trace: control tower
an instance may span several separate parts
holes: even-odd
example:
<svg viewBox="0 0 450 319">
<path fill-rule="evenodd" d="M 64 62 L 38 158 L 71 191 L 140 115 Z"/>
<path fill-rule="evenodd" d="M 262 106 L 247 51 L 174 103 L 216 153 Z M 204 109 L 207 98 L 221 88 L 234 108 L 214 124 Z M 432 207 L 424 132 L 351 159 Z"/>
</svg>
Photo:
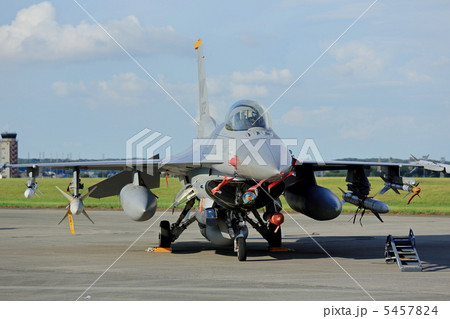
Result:
<svg viewBox="0 0 450 319">
<path fill-rule="evenodd" d="M 2 139 L 0 142 L 0 162 L 12 164 L 18 164 L 18 141 L 16 140 L 17 134 L 15 133 L 5 133 L 7 132 L 1 134 Z M 19 177 L 18 169 L 14 168 L 7 168 L 1 173 L 3 177 L 10 178 Z"/>
</svg>

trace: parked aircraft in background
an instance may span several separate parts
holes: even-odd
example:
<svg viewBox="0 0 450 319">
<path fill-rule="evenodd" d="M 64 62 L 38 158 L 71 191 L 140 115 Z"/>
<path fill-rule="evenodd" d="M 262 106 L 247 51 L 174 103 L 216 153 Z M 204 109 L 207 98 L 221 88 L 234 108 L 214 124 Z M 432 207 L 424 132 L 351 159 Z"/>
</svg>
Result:
<svg viewBox="0 0 450 319">
<path fill-rule="evenodd" d="M 422 167 L 427 170 L 444 173 L 449 174 L 450 174 L 450 165 L 444 163 L 444 160 L 440 163 L 436 161 L 429 160 L 429 155 L 425 156 L 421 159 L 416 158 L 415 156 L 411 155 L 411 156 L 414 160 L 411 164 L 417 165 Z M 410 172 L 412 173 L 417 167 Z"/>
</svg>

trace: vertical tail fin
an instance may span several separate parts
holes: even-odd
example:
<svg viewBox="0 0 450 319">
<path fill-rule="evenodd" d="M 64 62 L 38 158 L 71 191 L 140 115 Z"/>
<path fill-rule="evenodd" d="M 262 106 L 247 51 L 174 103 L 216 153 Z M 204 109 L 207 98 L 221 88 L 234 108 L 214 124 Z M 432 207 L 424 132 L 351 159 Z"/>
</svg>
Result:
<svg viewBox="0 0 450 319">
<path fill-rule="evenodd" d="M 208 101 L 206 79 L 204 63 L 204 59 L 202 47 L 202 42 L 200 38 L 195 44 L 194 47 L 197 51 L 198 57 L 198 71 L 199 93 L 199 124 L 197 128 L 197 138 L 204 138 L 209 137 L 216 127 L 216 122 L 211 116 L 209 112 L 209 105 Z"/>
</svg>

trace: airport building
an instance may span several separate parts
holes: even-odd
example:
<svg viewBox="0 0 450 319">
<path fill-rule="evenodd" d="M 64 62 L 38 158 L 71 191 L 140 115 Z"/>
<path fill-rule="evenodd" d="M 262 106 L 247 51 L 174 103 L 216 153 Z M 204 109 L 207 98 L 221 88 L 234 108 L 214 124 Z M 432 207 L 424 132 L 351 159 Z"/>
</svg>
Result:
<svg viewBox="0 0 450 319">
<path fill-rule="evenodd" d="M 18 164 L 18 141 L 16 140 L 17 134 L 15 133 L 1 133 L 2 140 L 0 142 L 0 162 L 14 164 Z M 2 174 L 2 177 L 10 178 L 19 177 L 18 169 L 14 168 L 6 168 L 0 174 Z"/>
</svg>

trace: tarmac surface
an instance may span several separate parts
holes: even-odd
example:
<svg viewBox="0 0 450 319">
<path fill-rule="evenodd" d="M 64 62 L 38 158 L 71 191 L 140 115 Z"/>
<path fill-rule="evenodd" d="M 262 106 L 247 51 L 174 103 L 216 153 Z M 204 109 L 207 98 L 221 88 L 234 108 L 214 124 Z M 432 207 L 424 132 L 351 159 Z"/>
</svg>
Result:
<svg viewBox="0 0 450 319">
<path fill-rule="evenodd" d="M 450 300 L 450 217 L 430 216 L 383 215 L 383 225 L 370 213 L 363 217 L 363 226 L 349 222 L 351 215 L 344 214 L 332 221 L 319 222 L 297 213 L 289 213 L 282 228 L 284 246 L 290 249 L 286 252 L 268 252 L 266 243 L 258 233 L 250 227 L 247 262 L 239 262 L 232 249 L 213 246 L 201 236 L 195 223 L 190 226 L 173 245 L 173 253 L 146 252 L 147 248 L 156 246 L 158 241 L 159 222 L 162 212 L 158 212 L 150 221 L 140 223 L 132 221 L 122 211 L 87 211 L 96 224 L 92 225 L 84 216 L 74 216 L 76 235 L 70 234 L 67 219 L 60 226 L 56 225 L 64 214 L 64 210 L 22 209 L 0 209 L 0 300 L 251 300 L 375 300 L 380 301 L 403 300 Z M 387 235 L 406 236 L 411 228 L 415 231 L 418 251 L 424 267 L 423 272 L 401 272 L 396 264 L 385 264 L 384 247 Z M 178 213 L 165 212 L 161 218 L 174 222 Z"/>
</svg>

